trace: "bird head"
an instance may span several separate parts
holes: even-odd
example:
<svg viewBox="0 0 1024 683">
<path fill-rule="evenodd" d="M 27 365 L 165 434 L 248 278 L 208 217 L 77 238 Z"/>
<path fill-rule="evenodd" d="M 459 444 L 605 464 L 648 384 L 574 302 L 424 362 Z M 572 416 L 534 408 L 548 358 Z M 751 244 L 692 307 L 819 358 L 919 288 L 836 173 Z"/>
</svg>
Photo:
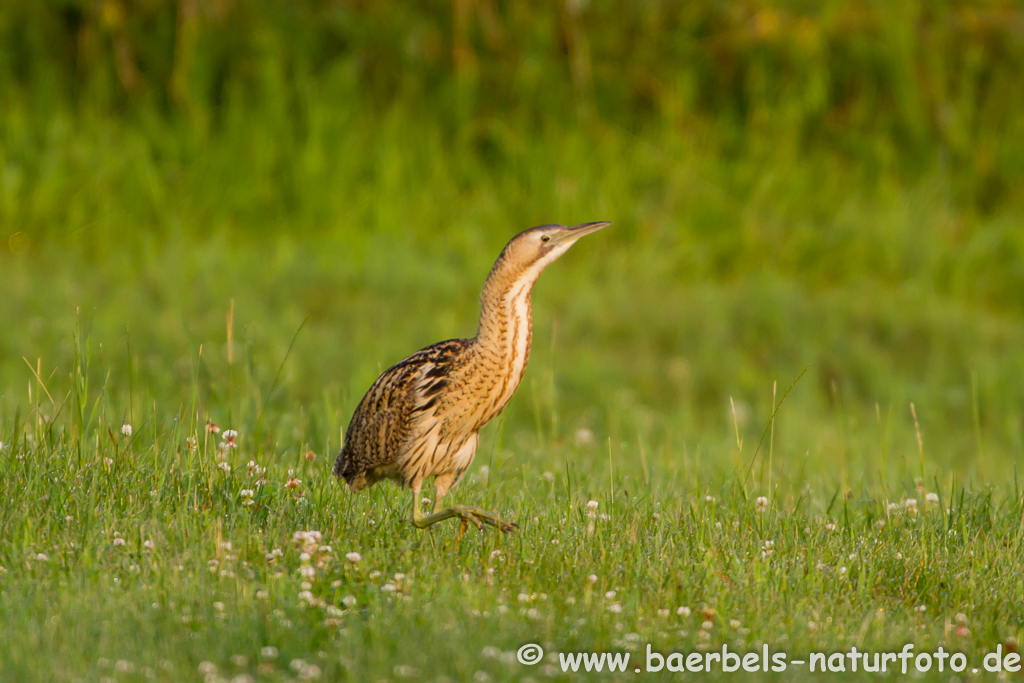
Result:
<svg viewBox="0 0 1024 683">
<path fill-rule="evenodd" d="M 517 235 L 507 244 L 495 266 L 504 263 L 516 267 L 539 271 L 561 256 L 580 238 L 608 226 L 611 222 L 591 222 L 569 227 L 562 225 L 542 225 L 527 230 Z"/>
</svg>

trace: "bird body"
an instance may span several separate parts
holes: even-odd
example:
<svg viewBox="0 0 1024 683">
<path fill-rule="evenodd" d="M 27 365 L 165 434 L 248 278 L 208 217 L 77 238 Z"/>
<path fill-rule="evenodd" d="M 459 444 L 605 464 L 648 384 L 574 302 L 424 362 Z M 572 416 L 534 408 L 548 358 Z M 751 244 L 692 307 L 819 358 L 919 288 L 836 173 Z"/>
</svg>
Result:
<svg viewBox="0 0 1024 683">
<path fill-rule="evenodd" d="M 515 527 L 484 511 L 462 506 L 442 510 L 440 504 L 447 491 L 460 480 L 474 459 L 480 429 L 501 412 L 516 390 L 524 374 L 529 357 L 532 338 L 531 291 L 541 272 L 582 236 L 604 227 L 609 223 L 590 223 L 570 228 L 558 225 L 538 226 L 517 235 L 504 248 L 492 268 L 481 295 L 481 313 L 477 335 L 471 339 L 453 339 L 428 346 L 388 369 L 374 382 L 354 412 L 333 472 L 356 492 L 387 478 L 414 490 L 413 522 L 421 527 L 456 515 L 479 526 L 481 520 L 508 531 Z M 423 518 L 419 510 L 419 492 L 426 478 L 435 477 L 435 514 Z"/>
</svg>

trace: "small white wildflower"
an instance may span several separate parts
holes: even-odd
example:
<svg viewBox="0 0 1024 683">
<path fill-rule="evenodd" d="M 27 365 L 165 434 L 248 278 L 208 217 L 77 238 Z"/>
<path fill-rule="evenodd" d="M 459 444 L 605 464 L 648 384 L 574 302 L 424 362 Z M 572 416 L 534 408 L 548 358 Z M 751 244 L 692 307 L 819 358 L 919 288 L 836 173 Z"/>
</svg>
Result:
<svg viewBox="0 0 1024 683">
<path fill-rule="evenodd" d="M 769 502 L 767 497 L 763 496 L 758 496 L 756 500 L 757 510 L 762 513 L 767 507 Z"/>
<path fill-rule="evenodd" d="M 584 428 L 579 428 L 574 434 L 574 439 L 577 446 L 586 446 L 592 444 L 594 441 L 594 434 L 590 429 Z"/>
<path fill-rule="evenodd" d="M 122 425 L 121 430 L 122 435 L 126 437 L 131 437 L 133 432 L 132 425 L 127 423 Z"/>
<path fill-rule="evenodd" d="M 939 497 L 937 493 L 933 492 L 928 492 L 925 497 L 926 503 L 933 504 L 937 504 L 939 501 Z"/>
<path fill-rule="evenodd" d="M 298 678 L 301 680 L 311 680 L 318 679 L 321 675 L 321 670 L 317 665 L 311 664 L 305 664 L 298 673 Z"/>
<path fill-rule="evenodd" d="M 907 510 L 912 513 L 917 513 L 917 499 L 909 498 L 904 501 L 904 505 Z"/>
<path fill-rule="evenodd" d="M 113 539 L 112 544 L 115 546 L 124 546 L 127 544 L 126 543 L 125 539 L 118 536 Z"/>
<path fill-rule="evenodd" d="M 265 646 L 260 649 L 260 654 L 262 658 L 267 659 L 277 659 L 279 652 L 277 648 L 273 646 Z"/>
<path fill-rule="evenodd" d="M 836 529 L 836 525 L 834 523 L 830 522 L 825 525 L 825 529 L 830 532 L 835 530 Z"/>
<path fill-rule="evenodd" d="M 155 543 L 152 539 L 148 539 L 143 542 L 143 548 L 147 550 L 153 550 L 157 547 Z"/>
<path fill-rule="evenodd" d="M 691 609 L 686 606 L 679 606 L 676 611 L 677 615 L 685 617 L 689 617 L 691 613 Z"/>
<path fill-rule="evenodd" d="M 351 595 L 347 595 L 342 599 L 342 603 L 347 607 L 351 608 L 358 604 L 358 599 Z"/>
<path fill-rule="evenodd" d="M 361 553 L 353 551 L 346 554 L 346 559 L 350 562 L 354 564 L 361 562 Z"/>
<path fill-rule="evenodd" d="M 231 465 L 228 463 L 223 461 L 218 463 L 218 468 L 222 470 L 226 474 L 231 473 Z"/>
<path fill-rule="evenodd" d="M 622 612 L 622 607 L 618 603 L 614 603 L 609 605 L 607 609 L 611 612 L 616 614 Z"/>
</svg>

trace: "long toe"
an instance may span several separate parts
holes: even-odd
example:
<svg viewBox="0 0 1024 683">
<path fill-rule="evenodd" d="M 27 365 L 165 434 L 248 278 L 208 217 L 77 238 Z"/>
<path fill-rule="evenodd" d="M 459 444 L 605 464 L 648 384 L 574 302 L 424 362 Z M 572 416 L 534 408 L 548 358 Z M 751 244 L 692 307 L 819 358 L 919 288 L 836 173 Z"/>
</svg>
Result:
<svg viewBox="0 0 1024 683">
<path fill-rule="evenodd" d="M 517 524 L 502 519 L 498 516 L 492 513 L 482 513 L 478 512 L 477 514 L 487 523 L 498 528 L 501 531 L 505 533 L 510 533 L 515 531 L 519 528 Z"/>
<path fill-rule="evenodd" d="M 462 521 L 471 523 L 479 530 L 483 530 L 483 523 L 473 511 L 465 510 L 459 516 Z M 490 523 L 486 518 L 483 521 Z"/>
<path fill-rule="evenodd" d="M 513 533 L 519 529 L 519 525 L 513 522 L 505 521 L 507 520 L 498 519 L 498 527 L 502 532 L 507 533 Z"/>
</svg>

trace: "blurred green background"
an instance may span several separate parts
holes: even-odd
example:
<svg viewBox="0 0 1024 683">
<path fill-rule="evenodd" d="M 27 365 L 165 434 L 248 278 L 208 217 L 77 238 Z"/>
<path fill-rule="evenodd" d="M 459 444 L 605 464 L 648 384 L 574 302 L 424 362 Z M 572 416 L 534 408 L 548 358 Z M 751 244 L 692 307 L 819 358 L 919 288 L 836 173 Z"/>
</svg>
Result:
<svg viewBox="0 0 1024 683">
<path fill-rule="evenodd" d="M 5 431 L 33 405 L 36 419 L 63 426 L 72 385 L 76 327 L 89 343 L 89 397 L 114 429 L 127 419 L 157 432 L 193 410 L 227 424 L 251 420 L 262 449 L 278 452 L 308 442 L 333 451 L 355 404 L 380 370 L 427 343 L 475 332 L 478 289 L 505 240 L 531 224 L 612 220 L 615 227 L 586 240 L 543 276 L 534 294 L 534 361 L 504 424 L 519 448 L 591 430 L 630 469 L 639 451 L 668 468 L 711 467 L 699 454 L 735 451 L 738 431 L 745 462 L 784 389 L 810 363 L 779 414 L 772 457 L 792 474 L 869 481 L 891 463 L 906 462 L 906 476 L 921 474 L 909 403 L 915 404 L 932 473 L 1009 482 L 1024 450 L 1024 11 L 1017 2 L 688 2 L 572 0 L 567 2 L 267 0 L 5 0 L 0 10 L 0 423 Z M 39 371 L 54 401 L 45 399 L 27 362 Z M 233 348 L 225 338 L 232 308 Z"/>
</svg>

